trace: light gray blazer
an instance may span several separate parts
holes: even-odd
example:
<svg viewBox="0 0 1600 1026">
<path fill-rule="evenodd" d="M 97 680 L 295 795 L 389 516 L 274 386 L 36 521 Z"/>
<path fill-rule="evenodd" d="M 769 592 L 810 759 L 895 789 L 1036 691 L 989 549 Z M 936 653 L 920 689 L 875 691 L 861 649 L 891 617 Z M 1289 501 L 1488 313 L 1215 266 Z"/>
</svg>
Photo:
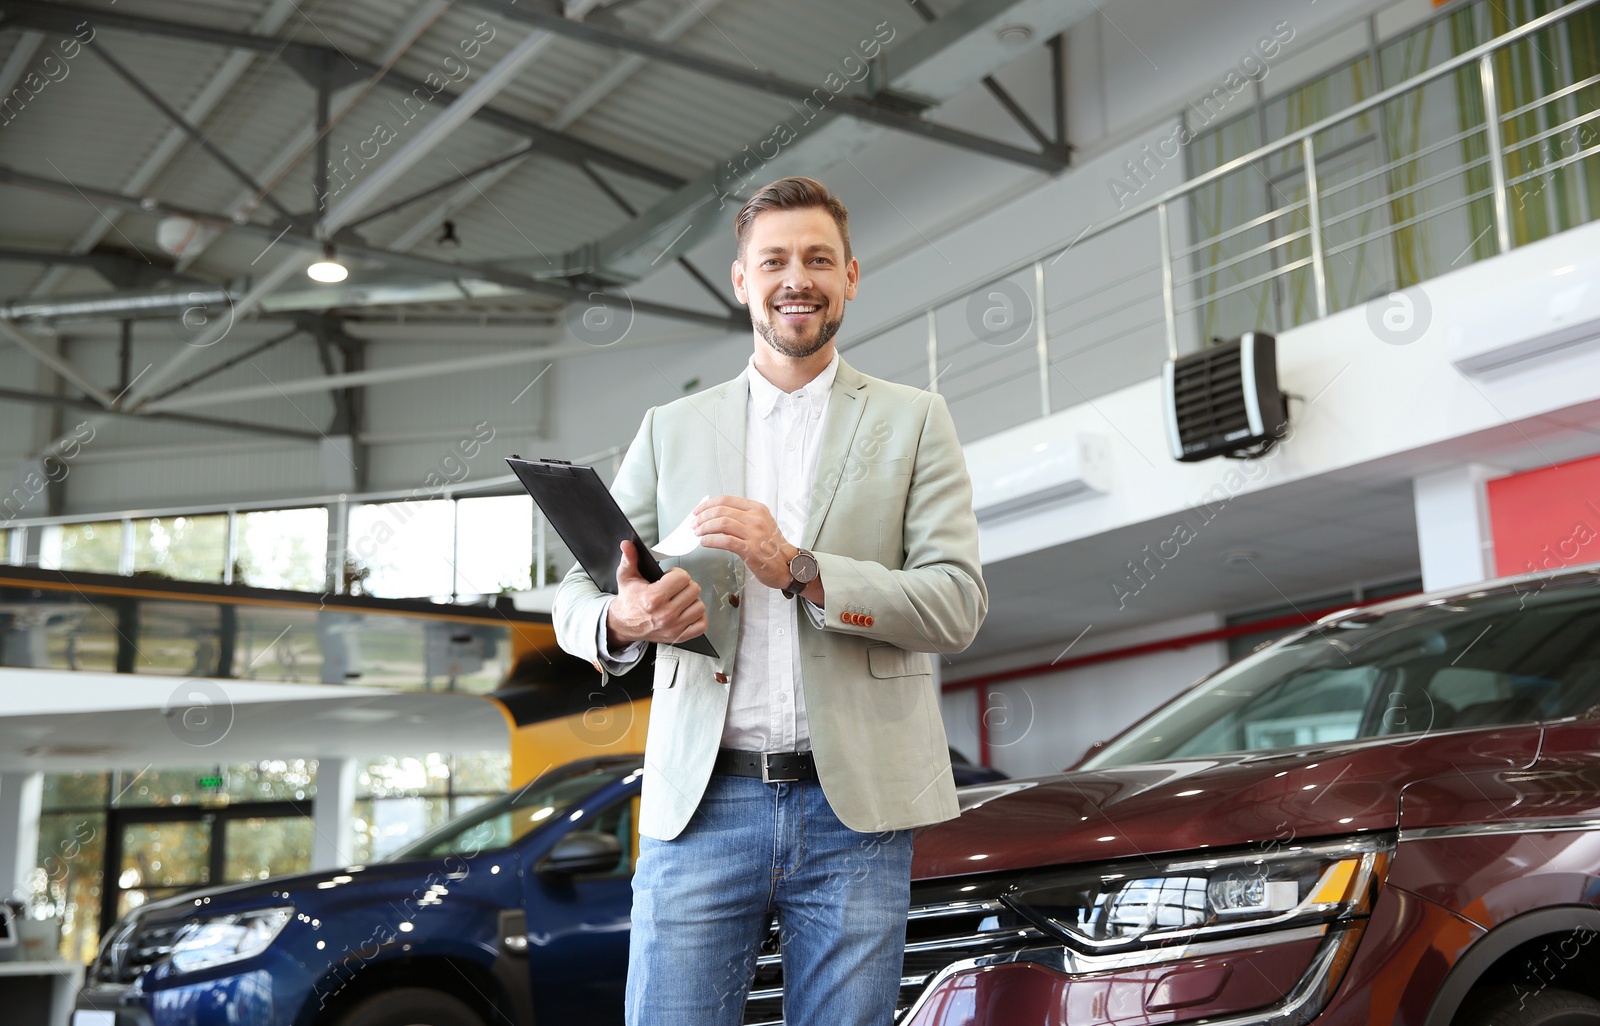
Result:
<svg viewBox="0 0 1600 1026">
<path fill-rule="evenodd" d="M 831 393 L 805 535 L 790 541 L 815 553 L 826 593 L 825 626 L 818 630 L 807 615 L 798 616 L 803 690 L 819 780 L 842 823 L 862 833 L 907 828 L 952 819 L 958 812 L 930 653 L 957 653 L 971 643 L 987 611 L 969 475 L 945 401 L 937 395 L 863 375 L 841 360 Z M 722 733 L 741 621 L 732 599 L 743 588 L 746 566 L 729 552 L 700 548 L 663 566 L 681 565 L 700 586 L 708 609 L 708 635 L 720 655 L 715 659 L 670 646 L 658 645 L 640 819 L 642 834 L 663 840 L 674 838 L 690 820 L 706 787 Z M 654 544 L 707 495 L 744 495 L 747 380 L 744 376 L 647 412 L 611 490 L 647 544 Z M 571 654 L 593 662 L 605 596 L 578 565 L 558 587 L 553 616 L 560 645 Z"/>
</svg>

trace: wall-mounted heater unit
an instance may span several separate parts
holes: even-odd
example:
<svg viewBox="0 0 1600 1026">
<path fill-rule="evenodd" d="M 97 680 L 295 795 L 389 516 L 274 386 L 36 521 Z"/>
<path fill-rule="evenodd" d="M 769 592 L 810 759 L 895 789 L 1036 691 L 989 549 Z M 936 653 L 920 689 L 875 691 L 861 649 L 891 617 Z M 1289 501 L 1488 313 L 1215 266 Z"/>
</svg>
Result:
<svg viewBox="0 0 1600 1026">
<path fill-rule="evenodd" d="M 1164 393 L 1170 446 L 1175 460 L 1193 462 L 1218 456 L 1249 457 L 1263 455 L 1282 434 L 1288 423 L 1286 397 L 1278 387 L 1274 335 L 1251 331 L 1236 339 L 1220 341 L 1198 352 L 1166 362 L 1164 369 Z"/>
</svg>

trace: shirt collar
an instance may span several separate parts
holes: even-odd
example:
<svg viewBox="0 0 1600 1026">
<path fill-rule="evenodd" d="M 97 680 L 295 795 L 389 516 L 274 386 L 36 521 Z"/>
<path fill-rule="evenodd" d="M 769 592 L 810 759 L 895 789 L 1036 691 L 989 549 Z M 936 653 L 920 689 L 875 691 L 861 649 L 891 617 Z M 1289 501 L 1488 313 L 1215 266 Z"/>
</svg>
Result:
<svg viewBox="0 0 1600 1026">
<path fill-rule="evenodd" d="M 751 403 L 760 417 L 765 418 L 770 415 L 780 399 L 788 394 L 766 379 L 756 367 L 753 354 L 746 373 L 749 386 Z M 799 401 L 808 402 L 813 410 L 820 410 L 824 407 L 831 392 L 839 363 L 839 356 L 836 350 L 828 365 L 812 379 L 793 394 Z"/>
</svg>

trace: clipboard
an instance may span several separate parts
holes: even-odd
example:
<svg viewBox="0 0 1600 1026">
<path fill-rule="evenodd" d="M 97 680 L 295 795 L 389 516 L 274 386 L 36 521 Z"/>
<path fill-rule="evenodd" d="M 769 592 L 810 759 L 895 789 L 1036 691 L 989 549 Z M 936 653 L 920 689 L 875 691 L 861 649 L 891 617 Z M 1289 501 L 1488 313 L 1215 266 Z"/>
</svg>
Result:
<svg viewBox="0 0 1600 1026">
<path fill-rule="evenodd" d="M 637 568 L 646 581 L 658 581 L 665 572 L 593 468 L 555 459 L 526 460 L 514 455 L 505 460 L 561 538 L 601 591 L 617 594 L 616 569 L 621 541 L 633 541 L 638 558 Z M 673 646 L 715 658 L 719 654 L 704 633 Z"/>
</svg>

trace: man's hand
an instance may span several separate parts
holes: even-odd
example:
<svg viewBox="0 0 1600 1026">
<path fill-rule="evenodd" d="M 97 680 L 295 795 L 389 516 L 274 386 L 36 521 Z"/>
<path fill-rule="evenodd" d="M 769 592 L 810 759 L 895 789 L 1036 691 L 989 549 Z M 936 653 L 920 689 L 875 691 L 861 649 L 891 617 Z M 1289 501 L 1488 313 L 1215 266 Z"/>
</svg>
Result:
<svg viewBox="0 0 1600 1026">
<path fill-rule="evenodd" d="M 676 644 L 705 633 L 708 625 L 706 606 L 700 598 L 700 588 L 683 568 L 671 568 L 660 580 L 653 583 L 646 581 L 637 569 L 637 555 L 632 542 L 623 541 L 617 574 L 618 594 L 607 608 L 607 640 L 609 645 L 618 647 L 636 641 Z"/>
<path fill-rule="evenodd" d="M 777 590 L 787 587 L 793 579 L 787 566 L 799 549 L 784 538 L 769 509 L 762 503 L 741 497 L 719 496 L 706 499 L 695 507 L 695 530 L 703 546 L 729 551 L 740 557 L 760 583 Z"/>
</svg>

